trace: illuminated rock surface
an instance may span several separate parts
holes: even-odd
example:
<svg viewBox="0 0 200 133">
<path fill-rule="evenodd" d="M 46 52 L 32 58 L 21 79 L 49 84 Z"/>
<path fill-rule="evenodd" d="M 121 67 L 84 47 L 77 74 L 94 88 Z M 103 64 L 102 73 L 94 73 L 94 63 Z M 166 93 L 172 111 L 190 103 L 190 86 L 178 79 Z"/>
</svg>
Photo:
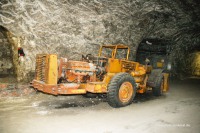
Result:
<svg viewBox="0 0 200 133">
<path fill-rule="evenodd" d="M 187 0 L 152 0 L 148 1 L 144 0 L 93 0 L 89 1 L 85 0 L 18 0 L 1 0 L 0 5 L 0 24 L 15 36 L 18 40 L 14 47 L 20 46 L 23 47 L 25 54 L 24 60 L 18 65 L 16 54 L 13 54 L 13 62 L 19 80 L 27 80 L 27 77 L 30 77 L 30 72 L 34 71 L 35 65 L 35 55 L 39 53 L 55 53 L 71 59 L 80 59 L 81 55 L 90 53 L 97 54 L 99 45 L 106 44 L 111 44 L 122 43 L 130 46 L 132 51 L 131 55 L 131 59 L 134 59 L 137 48 L 141 41 L 146 38 L 150 38 L 166 40 L 173 46 L 172 54 L 174 61 L 176 56 L 179 59 L 184 58 L 183 53 L 188 53 L 186 51 L 195 49 L 199 44 L 199 2 L 195 0 L 185 1 Z"/>
</svg>

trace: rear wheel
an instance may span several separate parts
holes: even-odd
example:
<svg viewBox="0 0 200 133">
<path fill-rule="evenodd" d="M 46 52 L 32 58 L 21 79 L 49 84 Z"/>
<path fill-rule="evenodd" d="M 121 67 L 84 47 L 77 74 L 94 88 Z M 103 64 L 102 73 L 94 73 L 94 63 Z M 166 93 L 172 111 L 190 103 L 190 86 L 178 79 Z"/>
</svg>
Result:
<svg viewBox="0 0 200 133">
<path fill-rule="evenodd" d="M 120 74 L 116 74 L 111 80 L 108 86 L 108 92 L 107 94 L 108 104 L 113 107 L 118 108 L 116 107 L 121 107 L 126 106 L 132 103 L 134 96 L 135 98 L 136 90 L 136 86 L 135 81 L 131 75 L 127 73 L 118 73 Z"/>
<path fill-rule="evenodd" d="M 164 76 L 161 74 L 157 79 L 155 86 L 155 87 L 152 88 L 153 95 L 156 96 L 161 96 L 163 94 L 164 84 Z"/>
</svg>

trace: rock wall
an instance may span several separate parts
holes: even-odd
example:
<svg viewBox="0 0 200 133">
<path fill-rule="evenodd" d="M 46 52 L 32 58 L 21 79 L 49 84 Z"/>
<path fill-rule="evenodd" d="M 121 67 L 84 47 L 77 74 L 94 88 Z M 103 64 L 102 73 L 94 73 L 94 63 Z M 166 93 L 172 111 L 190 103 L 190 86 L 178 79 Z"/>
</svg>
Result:
<svg viewBox="0 0 200 133">
<path fill-rule="evenodd" d="M 13 58 L 12 57 L 12 47 L 9 43 L 9 41 L 6 36 L 4 31 L 2 29 L 0 32 L 0 73 L 5 75 L 8 74 L 14 74 Z"/>
<path fill-rule="evenodd" d="M 79 59 L 82 54 L 89 54 L 87 53 L 97 54 L 99 45 L 106 44 L 111 44 L 122 43 L 130 46 L 132 51 L 131 55 L 131 59 L 135 58 L 136 51 L 138 46 L 143 39 L 149 37 L 153 38 L 170 39 L 179 31 L 181 23 L 191 22 L 192 18 L 191 14 L 195 14 L 196 12 L 187 13 L 182 6 L 183 4 L 178 0 L 131 0 L 41 0 L 2 0 L 0 3 L 0 25 L 6 28 L 21 40 L 19 44 L 23 48 L 26 55 L 18 70 L 18 80 L 27 80 L 27 77 L 30 77 L 30 73 L 35 69 L 35 55 L 39 53 L 55 53 L 60 56 L 64 56 L 70 59 Z"/>
</svg>

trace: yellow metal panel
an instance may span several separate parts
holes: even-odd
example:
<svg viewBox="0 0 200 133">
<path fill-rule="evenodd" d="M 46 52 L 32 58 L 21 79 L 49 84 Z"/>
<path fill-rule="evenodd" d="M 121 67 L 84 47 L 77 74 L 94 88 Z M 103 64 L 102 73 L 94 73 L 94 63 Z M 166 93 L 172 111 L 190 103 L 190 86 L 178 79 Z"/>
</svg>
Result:
<svg viewBox="0 0 200 133">
<path fill-rule="evenodd" d="M 74 94 L 85 94 L 86 92 L 86 90 L 84 89 L 75 89 L 71 90 L 71 93 Z"/>
<path fill-rule="evenodd" d="M 108 85 L 111 79 L 116 73 L 107 73 L 104 78 L 103 83 L 107 83 L 105 84 Z"/>
<path fill-rule="evenodd" d="M 163 92 L 167 92 L 169 89 L 169 73 L 163 73 L 164 79 L 164 85 Z"/>
<path fill-rule="evenodd" d="M 90 82 L 92 83 L 88 83 L 86 87 L 86 89 L 88 92 L 97 93 L 103 93 L 107 92 L 107 85 L 105 83 L 101 82 Z"/>
<path fill-rule="evenodd" d="M 102 84 L 96 84 L 94 90 L 95 92 L 99 92 L 99 93 L 103 92 L 102 89 Z"/>
<path fill-rule="evenodd" d="M 108 65 L 109 64 L 107 68 L 107 72 L 112 73 L 114 73 L 121 72 L 122 68 L 121 70 L 121 61 L 118 59 L 111 59 L 111 57 L 108 61 Z"/>
<path fill-rule="evenodd" d="M 48 59 L 48 68 L 47 68 L 48 70 L 47 73 L 48 71 L 47 75 L 48 73 L 47 80 L 47 84 L 57 84 L 57 80 L 58 72 L 57 67 L 58 69 L 57 62 L 57 55 L 54 54 L 48 55 L 47 61 Z"/>
<path fill-rule="evenodd" d="M 162 68 L 163 67 L 163 63 L 161 62 L 157 62 L 157 66 L 158 68 Z"/>
</svg>

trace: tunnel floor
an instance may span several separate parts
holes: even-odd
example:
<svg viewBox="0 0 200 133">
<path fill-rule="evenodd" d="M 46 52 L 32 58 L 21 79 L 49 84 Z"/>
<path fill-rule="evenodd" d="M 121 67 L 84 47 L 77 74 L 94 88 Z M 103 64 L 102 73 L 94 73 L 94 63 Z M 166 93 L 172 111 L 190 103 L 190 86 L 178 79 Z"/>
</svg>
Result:
<svg viewBox="0 0 200 133">
<path fill-rule="evenodd" d="M 200 90 L 200 79 L 186 79 L 188 80 L 179 81 L 175 80 L 171 82 L 170 91 L 162 97 L 155 97 L 150 94 L 142 95 L 137 95 L 132 104 L 129 106 L 122 108 L 114 109 L 107 104 L 106 99 L 98 98 L 94 99 L 84 98 L 81 96 L 57 96 L 57 97 L 40 93 L 33 95 L 14 98 L 15 97 L 1 98 L 0 101 L 0 133 L 67 133 L 65 132 L 74 133 L 78 133 L 82 132 L 89 133 L 131 133 L 135 132 L 140 133 L 170 133 L 198 133 L 200 130 L 200 96 L 199 98 Z"/>
</svg>

